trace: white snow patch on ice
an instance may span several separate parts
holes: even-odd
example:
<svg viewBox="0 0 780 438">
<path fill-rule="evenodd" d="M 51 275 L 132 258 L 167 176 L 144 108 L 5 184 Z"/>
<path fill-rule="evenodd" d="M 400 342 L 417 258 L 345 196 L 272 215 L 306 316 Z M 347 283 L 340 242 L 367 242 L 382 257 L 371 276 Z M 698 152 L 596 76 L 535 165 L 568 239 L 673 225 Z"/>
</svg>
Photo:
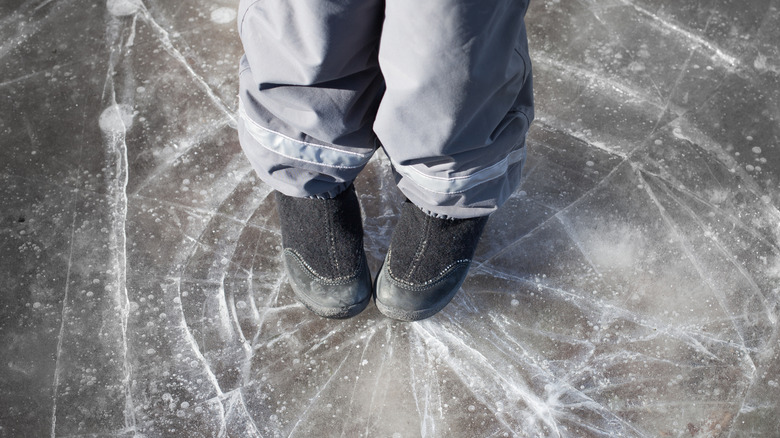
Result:
<svg viewBox="0 0 780 438">
<path fill-rule="evenodd" d="M 134 14 L 142 8 L 142 4 L 140 0 L 107 0 L 106 6 L 110 14 L 117 16 L 125 16 Z"/>
<path fill-rule="evenodd" d="M 220 24 L 224 24 L 232 22 L 236 17 L 236 11 L 232 8 L 226 7 L 222 7 L 212 11 L 211 16 L 211 20 L 216 23 Z"/>
<path fill-rule="evenodd" d="M 133 124 L 133 112 L 131 106 L 124 104 L 114 104 L 104 110 L 99 119 L 99 125 L 102 131 L 107 134 L 124 133 Z"/>
</svg>

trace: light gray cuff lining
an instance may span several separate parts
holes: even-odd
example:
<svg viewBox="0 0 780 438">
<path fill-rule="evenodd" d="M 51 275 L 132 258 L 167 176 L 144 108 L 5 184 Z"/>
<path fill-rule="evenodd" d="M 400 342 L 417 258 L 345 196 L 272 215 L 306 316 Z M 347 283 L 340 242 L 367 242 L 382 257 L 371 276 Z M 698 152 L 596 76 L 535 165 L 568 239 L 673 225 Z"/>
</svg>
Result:
<svg viewBox="0 0 780 438">
<path fill-rule="evenodd" d="M 239 98 L 239 116 L 245 123 L 246 131 L 256 140 L 259 145 L 272 152 L 291 160 L 300 161 L 314 165 L 340 169 L 351 169 L 362 168 L 371 158 L 373 151 L 366 153 L 360 153 L 341 150 L 333 147 L 311 143 L 294 139 L 285 135 L 262 126 L 252 119 L 246 111 L 243 100 Z"/>
</svg>

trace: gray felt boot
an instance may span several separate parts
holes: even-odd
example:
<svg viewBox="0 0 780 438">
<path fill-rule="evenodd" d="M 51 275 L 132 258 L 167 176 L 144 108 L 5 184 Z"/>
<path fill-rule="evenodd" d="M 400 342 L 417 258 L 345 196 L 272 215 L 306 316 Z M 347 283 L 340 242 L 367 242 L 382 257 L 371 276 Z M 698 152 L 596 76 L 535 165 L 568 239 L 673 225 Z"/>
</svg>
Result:
<svg viewBox="0 0 780 438">
<path fill-rule="evenodd" d="M 360 209 L 354 188 L 351 186 L 333 199 L 294 198 L 276 192 L 277 207 L 280 215 L 284 262 L 291 285 L 298 299 L 310 310 L 320 316 L 330 318 L 346 318 L 359 314 L 370 302 L 372 283 L 363 247 L 363 231 Z"/>
<path fill-rule="evenodd" d="M 446 306 L 457 292 L 465 279 L 478 242 L 488 218 L 487 216 L 469 219 L 441 219 L 430 216 L 408 201 L 402 207 L 401 217 L 393 233 L 389 250 L 376 281 L 375 302 L 380 312 L 391 318 L 404 321 L 415 321 L 430 317 Z"/>
</svg>

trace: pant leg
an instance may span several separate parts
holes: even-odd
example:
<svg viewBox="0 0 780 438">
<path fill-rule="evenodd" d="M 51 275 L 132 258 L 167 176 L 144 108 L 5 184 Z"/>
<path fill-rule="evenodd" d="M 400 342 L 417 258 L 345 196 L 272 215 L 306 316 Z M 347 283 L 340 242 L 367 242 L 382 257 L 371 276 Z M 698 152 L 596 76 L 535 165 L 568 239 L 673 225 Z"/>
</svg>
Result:
<svg viewBox="0 0 780 438">
<path fill-rule="evenodd" d="M 532 78 L 524 21 L 528 2 L 524 0 L 387 0 L 386 14 L 378 59 L 387 87 L 374 124 L 374 130 L 393 165 L 399 187 L 412 202 L 433 215 L 456 218 L 474 217 L 489 214 L 501 205 L 518 186 L 525 155 L 525 139 L 533 114 Z"/>
<path fill-rule="evenodd" d="M 240 63 L 239 119 L 238 126 L 240 143 L 252 165 L 262 179 L 277 190 L 290 196 L 335 196 L 351 183 L 373 154 L 375 142 L 372 126 L 384 85 L 378 66 L 377 55 L 383 12 L 384 2 L 379 0 L 240 0 L 238 20 L 239 32 L 245 51 Z"/>
</svg>

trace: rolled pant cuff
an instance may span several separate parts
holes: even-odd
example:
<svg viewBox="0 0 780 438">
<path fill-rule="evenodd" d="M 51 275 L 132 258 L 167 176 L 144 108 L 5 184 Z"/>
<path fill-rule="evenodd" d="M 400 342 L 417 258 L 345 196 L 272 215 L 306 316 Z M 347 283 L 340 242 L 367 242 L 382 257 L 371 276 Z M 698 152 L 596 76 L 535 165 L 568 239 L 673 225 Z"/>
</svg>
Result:
<svg viewBox="0 0 780 438">
<path fill-rule="evenodd" d="M 524 150 L 522 150 L 522 159 L 507 166 L 506 171 L 497 176 L 468 187 L 461 191 L 439 192 L 431 191 L 429 187 L 419 184 L 412 179 L 404 176 L 393 165 L 393 170 L 397 186 L 409 200 L 429 216 L 445 219 L 462 219 L 486 216 L 494 212 L 505 203 L 520 184 L 525 158 Z"/>
</svg>

